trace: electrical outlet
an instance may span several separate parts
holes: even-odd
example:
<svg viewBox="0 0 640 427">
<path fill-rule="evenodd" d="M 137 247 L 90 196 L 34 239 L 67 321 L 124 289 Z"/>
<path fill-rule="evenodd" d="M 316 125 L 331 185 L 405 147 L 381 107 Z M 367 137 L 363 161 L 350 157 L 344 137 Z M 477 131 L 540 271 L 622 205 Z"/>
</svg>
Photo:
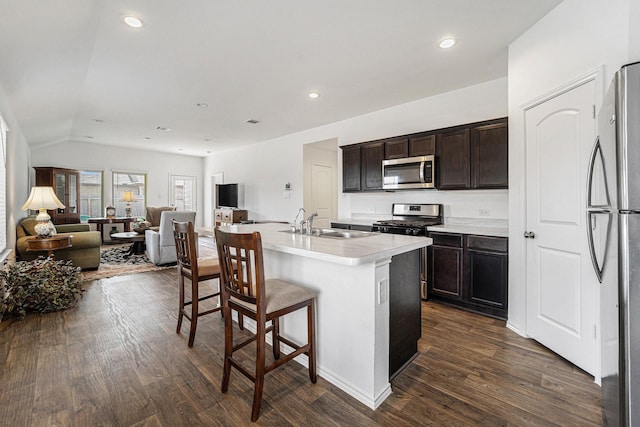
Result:
<svg viewBox="0 0 640 427">
<path fill-rule="evenodd" d="M 478 212 L 480 217 L 489 217 L 491 215 L 491 211 L 488 209 L 479 209 L 479 211 Z"/>
<path fill-rule="evenodd" d="M 378 304 L 382 304 L 386 302 L 388 295 L 388 283 L 387 279 L 384 279 L 378 282 L 377 283 L 377 302 Z"/>
</svg>

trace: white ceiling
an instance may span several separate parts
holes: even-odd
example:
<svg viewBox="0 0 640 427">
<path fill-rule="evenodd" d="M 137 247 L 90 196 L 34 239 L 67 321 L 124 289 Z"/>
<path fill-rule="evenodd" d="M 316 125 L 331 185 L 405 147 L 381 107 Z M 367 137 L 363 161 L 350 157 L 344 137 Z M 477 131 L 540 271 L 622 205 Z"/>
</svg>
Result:
<svg viewBox="0 0 640 427">
<path fill-rule="evenodd" d="M 201 156 L 238 145 L 256 143 L 507 75 L 507 46 L 562 0 L 195 0 L 0 0 L 0 82 L 26 139 L 32 147 L 64 141 L 80 141 Z M 125 15 L 136 15 L 145 23 L 141 29 L 132 29 L 121 21 Z M 459 42 L 450 50 L 439 49 L 438 42 L 446 36 L 454 36 Z M 322 96 L 312 101 L 306 94 L 317 90 Z M 260 120 L 259 124 L 246 124 L 249 119 Z M 155 129 L 159 126 L 172 129 L 168 132 Z M 207 108 L 196 107 L 199 102 L 208 104 Z"/>
</svg>

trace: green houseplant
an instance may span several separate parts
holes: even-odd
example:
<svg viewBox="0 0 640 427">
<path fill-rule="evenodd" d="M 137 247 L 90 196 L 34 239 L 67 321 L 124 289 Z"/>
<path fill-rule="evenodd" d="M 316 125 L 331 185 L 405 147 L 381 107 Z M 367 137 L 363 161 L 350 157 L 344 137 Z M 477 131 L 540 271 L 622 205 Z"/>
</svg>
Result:
<svg viewBox="0 0 640 427">
<path fill-rule="evenodd" d="M 0 317 L 12 315 L 22 320 L 27 312 L 37 312 L 44 313 L 66 309 L 75 305 L 82 294 L 80 268 L 74 267 L 70 261 L 55 261 L 53 258 L 42 258 L 32 261 L 20 261 L 13 263 L 5 263 L 4 267 L 0 272 L 0 295 L 1 299 L 0 310 Z"/>
</svg>

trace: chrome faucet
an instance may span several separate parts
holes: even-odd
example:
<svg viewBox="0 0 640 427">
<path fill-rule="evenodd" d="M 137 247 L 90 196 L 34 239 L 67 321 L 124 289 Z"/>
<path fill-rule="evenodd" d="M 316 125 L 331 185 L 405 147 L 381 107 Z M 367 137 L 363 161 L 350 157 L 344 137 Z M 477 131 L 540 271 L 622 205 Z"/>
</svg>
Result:
<svg viewBox="0 0 640 427">
<path fill-rule="evenodd" d="M 306 223 L 306 234 L 311 235 L 312 233 L 312 226 L 314 218 L 318 216 L 318 215 L 317 211 L 316 211 L 308 217 L 306 221 L 303 222 L 303 224 Z M 301 233 L 304 233 L 304 229 L 303 231 L 301 226 Z"/>
<path fill-rule="evenodd" d="M 291 227 L 292 227 L 292 233 L 296 233 L 298 229 L 297 226 L 298 222 L 298 218 L 300 214 L 305 212 L 305 208 L 300 208 L 297 214 Z M 303 219 L 300 223 L 300 232 L 303 233 L 304 220 L 304 216 L 303 215 Z"/>
</svg>

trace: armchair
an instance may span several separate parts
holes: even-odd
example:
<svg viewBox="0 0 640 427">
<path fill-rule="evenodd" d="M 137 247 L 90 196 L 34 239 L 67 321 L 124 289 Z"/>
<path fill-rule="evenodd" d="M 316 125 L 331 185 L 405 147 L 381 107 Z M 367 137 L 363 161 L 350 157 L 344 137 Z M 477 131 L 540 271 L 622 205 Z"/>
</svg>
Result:
<svg viewBox="0 0 640 427">
<path fill-rule="evenodd" d="M 151 262 L 157 265 L 176 263 L 177 259 L 172 220 L 180 222 L 191 222 L 195 224 L 195 220 L 196 212 L 188 211 L 162 211 L 160 217 L 159 227 L 158 231 L 152 230 L 145 230 L 146 255 Z"/>
</svg>

